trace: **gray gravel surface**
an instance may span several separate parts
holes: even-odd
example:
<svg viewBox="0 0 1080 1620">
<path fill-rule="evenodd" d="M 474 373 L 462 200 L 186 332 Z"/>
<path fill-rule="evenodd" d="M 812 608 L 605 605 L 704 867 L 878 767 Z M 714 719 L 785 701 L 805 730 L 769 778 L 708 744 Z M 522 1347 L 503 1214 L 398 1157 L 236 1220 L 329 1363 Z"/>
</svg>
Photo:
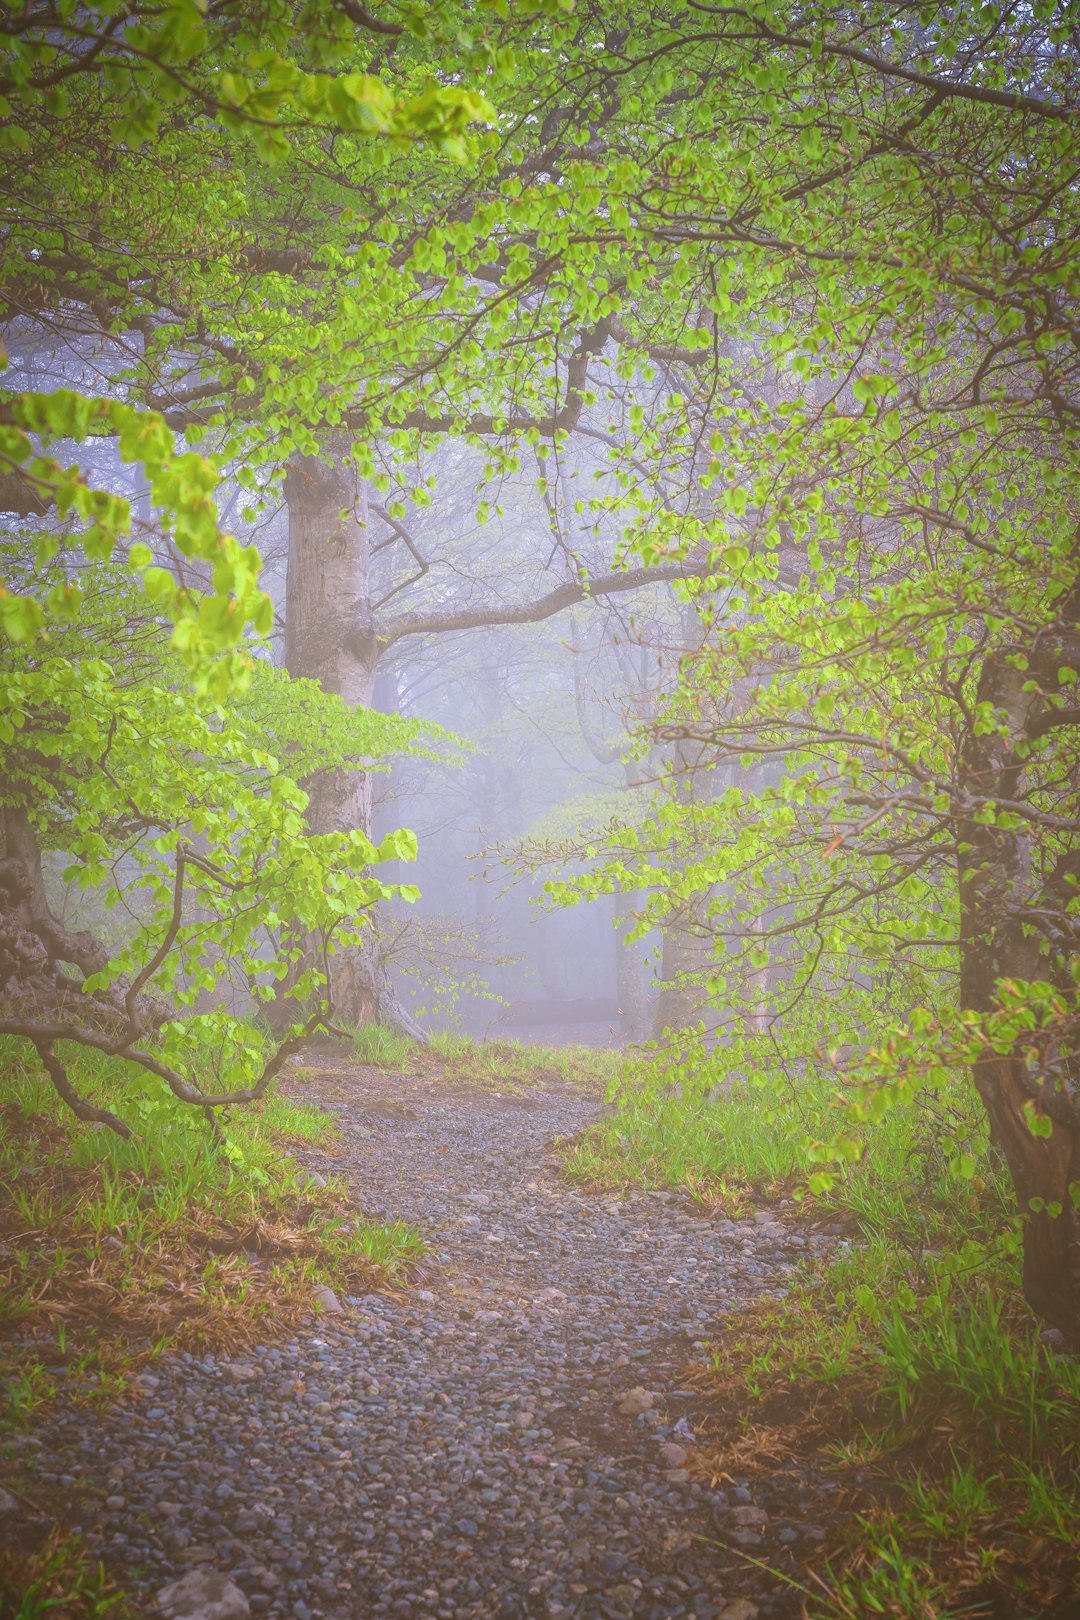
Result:
<svg viewBox="0 0 1080 1620">
<path fill-rule="evenodd" d="M 679 1386 L 711 1320 L 782 1285 L 792 1265 L 818 1240 L 784 1230 L 761 1216 L 736 1223 L 703 1217 L 678 1195 L 639 1191 L 620 1196 L 580 1193 L 560 1176 L 553 1144 L 595 1118 L 599 1106 L 565 1088 L 515 1097 L 425 1089 L 327 1057 L 303 1096 L 335 1108 L 347 1133 L 344 1153 L 307 1156 L 314 1171 L 345 1173 L 362 1208 L 421 1222 L 433 1243 L 432 1276 L 399 1297 L 342 1298 L 344 1315 L 321 1315 L 305 1333 L 245 1355 L 240 1366 L 216 1358 L 166 1357 L 101 1419 L 63 1410 L 38 1434 L 37 1479 L 82 1491 L 82 1522 L 93 1547 L 151 1591 L 199 1566 L 226 1573 L 249 1597 L 252 1612 L 278 1617 L 440 1616 L 447 1620 L 492 1616 L 712 1617 L 784 1610 L 784 1589 L 728 1549 L 788 1566 L 816 1530 L 800 1518 L 797 1497 L 776 1510 L 735 1479 L 719 1491 L 694 1478 L 693 1394 Z"/>
</svg>

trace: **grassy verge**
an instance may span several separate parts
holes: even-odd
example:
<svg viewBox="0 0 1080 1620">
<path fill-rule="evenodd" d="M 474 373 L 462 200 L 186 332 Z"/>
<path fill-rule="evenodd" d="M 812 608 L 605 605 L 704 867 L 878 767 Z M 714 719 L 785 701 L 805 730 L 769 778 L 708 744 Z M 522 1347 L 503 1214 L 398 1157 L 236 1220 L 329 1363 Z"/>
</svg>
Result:
<svg viewBox="0 0 1080 1620">
<path fill-rule="evenodd" d="M 166 1346 L 235 1348 L 297 1322 L 312 1309 L 314 1284 L 325 1283 L 343 1293 L 383 1286 L 421 1257 L 420 1238 L 404 1225 L 357 1222 L 343 1184 L 315 1185 L 286 1149 L 299 1143 L 332 1144 L 337 1127 L 320 1109 L 274 1097 L 248 1110 L 238 1109 L 227 1125 L 227 1148 L 216 1150 L 200 1117 L 158 1091 L 126 1066 L 93 1054 L 66 1053 L 79 1091 L 120 1114 L 139 1134 L 130 1141 L 74 1120 L 41 1075 L 33 1049 L 13 1039 L 0 1042 L 0 1428 L 24 1423 L 61 1388 L 83 1401 L 108 1397 L 139 1363 Z"/>
<path fill-rule="evenodd" d="M 1067 1612 L 1059 1605 L 1080 1590 L 1080 1362 L 1051 1353 L 1021 1300 L 1017 1235 L 1005 1182 L 985 1150 L 977 1151 L 975 1175 L 960 1177 L 953 1168 L 958 1139 L 978 1150 L 979 1119 L 960 1089 L 934 1112 L 900 1111 L 874 1129 L 865 1157 L 825 1199 L 806 1199 L 799 1218 L 831 1224 L 857 1240 L 831 1257 L 808 1263 L 786 1296 L 725 1318 L 703 1383 L 709 1412 L 699 1461 L 712 1476 L 794 1469 L 840 1487 L 824 1494 L 815 1515 L 830 1535 L 802 1572 L 808 1614 L 828 1620 L 934 1620 L 959 1614 L 1027 1620 Z M 827 1134 L 829 1098 L 803 1098 L 801 1119 L 763 1105 L 760 1095 L 736 1093 L 710 1103 L 636 1100 L 568 1147 L 567 1172 L 590 1185 L 679 1185 L 732 1211 L 799 1195 L 809 1164 L 805 1137 Z"/>
<path fill-rule="evenodd" d="M 362 1063 L 415 1075 L 436 1075 L 455 1086 L 484 1089 L 514 1095 L 545 1084 L 567 1085 L 590 1094 L 603 1095 L 619 1075 L 623 1060 L 621 1052 L 582 1046 L 547 1047 L 510 1040 L 479 1041 L 472 1037 L 440 1033 L 432 1035 L 426 1046 L 374 1024 L 361 1027 L 354 1036 L 354 1056 Z"/>
</svg>

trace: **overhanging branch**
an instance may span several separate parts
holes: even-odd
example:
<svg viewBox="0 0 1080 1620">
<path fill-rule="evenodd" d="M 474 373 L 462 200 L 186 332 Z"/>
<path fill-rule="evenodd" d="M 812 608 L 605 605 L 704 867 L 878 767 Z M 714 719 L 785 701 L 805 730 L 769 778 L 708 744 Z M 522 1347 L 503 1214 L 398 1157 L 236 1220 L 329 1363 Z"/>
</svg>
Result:
<svg viewBox="0 0 1080 1620">
<path fill-rule="evenodd" d="M 480 607 L 404 614 L 377 627 L 377 637 L 381 648 L 385 649 L 407 636 L 458 631 L 490 626 L 506 626 L 541 622 L 575 605 L 595 597 L 626 593 L 652 584 L 703 577 L 712 571 L 711 564 L 702 560 L 610 572 L 599 576 L 569 581 L 543 596 L 528 602 L 516 604 L 495 603 Z"/>
</svg>

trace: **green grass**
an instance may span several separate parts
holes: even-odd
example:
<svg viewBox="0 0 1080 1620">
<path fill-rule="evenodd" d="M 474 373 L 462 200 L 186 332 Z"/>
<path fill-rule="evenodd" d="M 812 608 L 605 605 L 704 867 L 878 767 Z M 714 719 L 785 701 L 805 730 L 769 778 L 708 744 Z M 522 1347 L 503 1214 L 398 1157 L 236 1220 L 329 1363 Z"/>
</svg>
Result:
<svg viewBox="0 0 1080 1620">
<path fill-rule="evenodd" d="M 100 1561 L 90 1556 L 80 1538 L 56 1530 L 37 1546 L 0 1544 L 0 1613 L 8 1620 L 88 1620 L 133 1620 L 139 1611 L 107 1575 Z"/>
<path fill-rule="evenodd" d="M 13 1039 L 0 1039 L 0 1424 L 24 1424 L 56 1390 L 58 1369 L 66 1368 L 66 1387 L 107 1399 L 130 1367 L 167 1344 L 241 1346 L 257 1334 L 273 1334 L 309 1312 L 316 1282 L 348 1294 L 402 1278 L 425 1251 L 420 1235 L 400 1222 L 357 1224 L 340 1180 L 315 1188 L 288 1149 L 293 1144 L 332 1145 L 339 1133 L 333 1119 L 318 1108 L 272 1095 L 261 1104 L 235 1109 L 225 1121 L 226 1146 L 216 1146 L 201 1116 L 154 1087 L 140 1071 L 97 1054 L 63 1050 L 73 1082 L 85 1096 L 119 1114 L 138 1134 L 129 1140 L 76 1121 L 40 1071 L 33 1048 Z"/>
<path fill-rule="evenodd" d="M 809 1093 L 799 1098 L 798 1111 L 756 1090 L 734 1087 L 729 1095 L 713 1100 L 673 1098 L 632 1091 L 617 1109 L 568 1146 L 563 1163 L 569 1176 L 595 1186 L 641 1185 L 684 1188 L 707 1202 L 737 1210 L 780 1197 L 803 1197 L 815 1164 L 810 1143 L 832 1135 L 839 1125 L 834 1091 Z M 982 1130 L 977 1104 L 960 1091 L 946 1110 L 895 1110 L 865 1134 L 863 1158 L 840 1170 L 837 1186 L 808 1205 L 816 1216 L 845 1215 L 864 1232 L 890 1233 L 895 1239 L 932 1246 L 938 1237 L 959 1231 L 989 1239 L 1008 1217 L 1009 1195 L 1005 1177 L 983 1152 L 976 1175 L 964 1180 L 952 1169 L 952 1148 L 959 1138 L 972 1143 Z"/>
<path fill-rule="evenodd" d="M 409 1067 L 417 1049 L 417 1043 L 407 1036 L 395 1033 L 379 1024 L 371 1023 L 360 1026 L 353 1034 L 353 1051 L 358 1062 L 384 1068 L 405 1070 Z"/>
<path fill-rule="evenodd" d="M 837 1516 L 817 1565 L 809 1613 L 821 1620 L 865 1620 L 882 1615 L 927 1620 L 979 1610 L 994 1581 L 1020 1614 L 1036 1616 L 1080 1580 L 1080 1361 L 1049 1357 L 1020 1295 L 1018 1235 L 1006 1178 L 979 1142 L 981 1123 L 974 1099 L 960 1085 L 933 1109 L 896 1110 L 868 1134 L 863 1160 L 847 1167 L 828 1195 L 795 1205 L 813 1165 L 806 1138 L 828 1137 L 838 1128 L 830 1095 L 807 1093 L 796 1111 L 744 1090 L 710 1102 L 636 1096 L 566 1149 L 567 1173 L 591 1185 L 680 1186 L 737 1214 L 758 1203 L 787 1199 L 786 1214 L 840 1225 L 854 1243 L 805 1266 L 786 1296 L 725 1318 L 712 1359 L 713 1428 L 704 1457 L 713 1474 L 774 1468 L 777 1455 L 848 1482 L 857 1469 L 874 1480 L 869 1508 Z M 961 1177 L 952 1166 L 953 1149 L 960 1138 L 976 1153 L 975 1175 Z"/>
<path fill-rule="evenodd" d="M 528 1044 L 515 1040 L 479 1040 L 466 1036 L 436 1034 L 431 1037 L 428 1052 L 442 1064 L 447 1079 L 459 1084 L 514 1091 L 552 1082 L 591 1092 L 604 1092 L 618 1078 L 623 1060 L 621 1052 L 578 1045 L 556 1047 Z"/>
<path fill-rule="evenodd" d="M 469 1036 L 442 1032 L 433 1034 L 425 1045 L 394 1034 L 378 1025 L 364 1025 L 354 1035 L 353 1052 L 359 1062 L 412 1075 L 438 1072 L 451 1084 L 516 1094 L 542 1084 L 566 1085 L 593 1093 L 603 1093 L 618 1080 L 624 1062 L 620 1052 L 582 1046 L 546 1047 L 513 1040 L 479 1040 Z"/>
</svg>

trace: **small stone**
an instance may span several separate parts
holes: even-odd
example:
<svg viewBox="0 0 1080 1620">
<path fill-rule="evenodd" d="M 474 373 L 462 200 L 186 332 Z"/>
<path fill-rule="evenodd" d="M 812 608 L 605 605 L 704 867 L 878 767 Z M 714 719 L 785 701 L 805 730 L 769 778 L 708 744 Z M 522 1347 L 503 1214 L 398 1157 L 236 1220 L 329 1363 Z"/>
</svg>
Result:
<svg viewBox="0 0 1080 1620">
<path fill-rule="evenodd" d="M 760 1507 L 748 1505 L 739 1505 L 732 1509 L 729 1516 L 730 1522 L 740 1528 L 760 1531 L 768 1524 L 768 1513 Z"/>
<path fill-rule="evenodd" d="M 682 1469 L 687 1462 L 689 1454 L 685 1447 L 670 1441 L 660 1445 L 660 1456 L 666 1467 L 673 1469 Z"/>
<path fill-rule="evenodd" d="M 227 1381 L 236 1384 L 245 1384 L 258 1379 L 261 1375 L 259 1369 L 249 1364 L 238 1363 L 225 1363 L 222 1368 L 223 1375 Z"/>
<path fill-rule="evenodd" d="M 0 1516 L 7 1516 L 18 1512 L 20 1507 L 18 1500 L 8 1491 L 0 1487 Z"/>
<path fill-rule="evenodd" d="M 344 1310 L 335 1293 L 328 1285 L 320 1284 L 314 1288 L 314 1296 L 321 1313 L 333 1315 L 344 1314 Z"/>
<path fill-rule="evenodd" d="M 652 1409 L 656 1404 L 657 1396 L 638 1385 L 629 1391 L 618 1401 L 617 1409 L 620 1414 L 631 1417 L 636 1417 Z"/>
<path fill-rule="evenodd" d="M 119 1511 L 123 1509 L 125 1505 L 125 1500 L 123 1496 L 119 1495 L 111 1495 L 106 1498 L 105 1507 L 112 1511 Z"/>
<path fill-rule="evenodd" d="M 325 1189 L 328 1185 L 327 1179 L 318 1172 L 313 1170 L 306 1173 L 305 1180 L 305 1184 L 308 1188 L 321 1189 Z"/>
<path fill-rule="evenodd" d="M 721 1620 L 755 1620 L 759 1613 L 758 1605 L 745 1598 L 734 1598 L 725 1604 L 721 1614 Z"/>
<path fill-rule="evenodd" d="M 193 1570 L 179 1580 L 170 1583 L 158 1591 L 156 1599 L 159 1610 L 166 1620 L 246 1620 L 250 1613 L 248 1599 L 236 1584 L 221 1572 L 207 1570 Z"/>
</svg>

